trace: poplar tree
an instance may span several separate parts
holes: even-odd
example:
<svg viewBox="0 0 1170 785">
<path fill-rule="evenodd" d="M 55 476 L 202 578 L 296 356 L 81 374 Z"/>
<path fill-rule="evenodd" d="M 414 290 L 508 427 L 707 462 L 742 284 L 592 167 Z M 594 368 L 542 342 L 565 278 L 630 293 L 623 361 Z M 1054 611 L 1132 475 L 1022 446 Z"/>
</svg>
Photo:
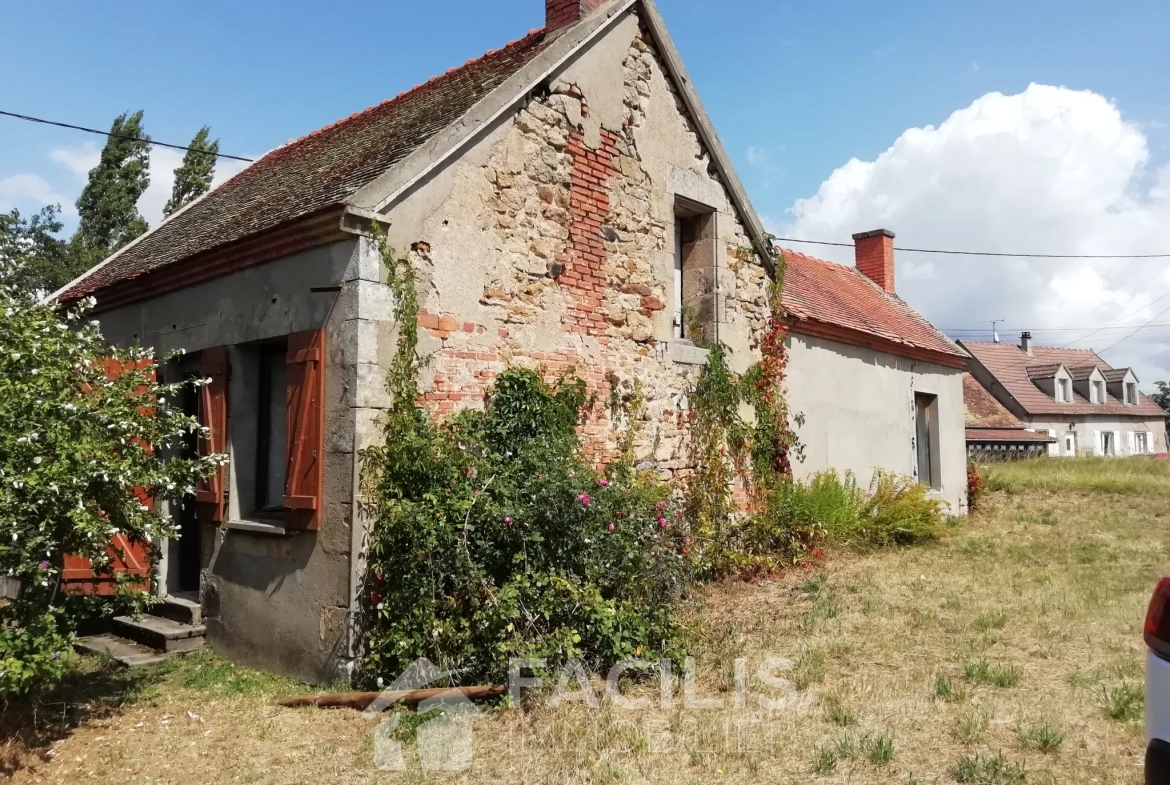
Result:
<svg viewBox="0 0 1170 785">
<path fill-rule="evenodd" d="M 172 194 L 163 211 L 164 216 L 169 216 L 208 191 L 211 186 L 216 158 L 219 148 L 219 140 L 208 142 L 210 129 L 205 125 L 196 134 L 192 140 L 180 166 L 174 170 L 175 177 Z"/>
<path fill-rule="evenodd" d="M 71 241 L 71 249 L 79 264 L 88 267 L 102 260 L 146 231 L 148 224 L 138 211 L 137 203 L 149 184 L 149 137 L 144 134 L 142 123 L 143 111 L 122 115 L 114 120 L 99 162 L 89 173 L 88 182 L 76 204 L 80 219 L 77 231 Z"/>
</svg>

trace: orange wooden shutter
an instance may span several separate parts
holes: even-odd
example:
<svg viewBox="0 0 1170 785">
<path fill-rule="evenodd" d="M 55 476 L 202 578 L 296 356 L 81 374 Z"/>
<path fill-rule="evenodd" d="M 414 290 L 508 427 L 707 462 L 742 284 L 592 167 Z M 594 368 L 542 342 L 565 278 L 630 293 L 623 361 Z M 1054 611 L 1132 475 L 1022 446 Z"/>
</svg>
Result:
<svg viewBox="0 0 1170 785">
<path fill-rule="evenodd" d="M 61 579 L 63 591 L 68 594 L 83 595 L 114 596 L 115 588 L 110 574 L 123 573 L 142 579 L 131 584 L 134 589 L 149 590 L 151 573 L 147 545 L 120 532 L 112 537 L 107 551 L 112 558 L 109 574 L 96 575 L 90 559 L 73 554 L 64 555 Z M 124 364 L 112 358 L 107 358 L 104 363 L 106 378 L 112 381 L 118 378 L 125 368 L 132 367 L 143 369 L 153 366 L 153 360 L 143 359 L 136 363 Z M 141 503 L 153 510 L 155 505 L 151 492 L 140 486 L 136 486 L 134 492 Z M 148 415 L 153 413 L 152 407 L 141 407 L 140 411 Z M 151 446 L 142 443 L 142 447 L 149 451 Z M 147 388 L 139 387 L 139 393 L 144 392 Z M 152 367 L 150 376 L 154 378 L 155 372 Z"/>
<path fill-rule="evenodd" d="M 286 526 L 293 529 L 317 530 L 321 527 L 324 450 L 324 365 L 325 335 L 322 329 L 289 334 L 287 348 L 287 406 L 286 485 L 284 499 Z"/>
<path fill-rule="evenodd" d="M 200 438 L 200 455 L 221 454 L 226 452 L 228 357 L 227 348 L 221 346 L 204 349 L 200 358 L 200 373 L 206 378 L 210 378 L 210 383 L 200 388 L 199 407 L 199 423 L 210 430 L 209 438 Z M 209 478 L 198 482 L 195 495 L 196 507 L 199 518 L 206 523 L 219 523 L 225 519 L 225 466 L 219 466 Z"/>
</svg>

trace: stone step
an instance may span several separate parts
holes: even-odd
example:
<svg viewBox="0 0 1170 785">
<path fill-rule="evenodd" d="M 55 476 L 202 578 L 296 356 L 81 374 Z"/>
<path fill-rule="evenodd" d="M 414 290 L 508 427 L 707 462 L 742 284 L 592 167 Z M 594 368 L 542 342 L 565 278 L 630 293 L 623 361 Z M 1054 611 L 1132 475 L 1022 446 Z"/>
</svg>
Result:
<svg viewBox="0 0 1170 785">
<path fill-rule="evenodd" d="M 204 644 L 206 627 L 202 625 L 183 624 L 168 618 L 145 614 L 137 619 L 127 616 L 113 618 L 113 633 L 166 653 L 184 652 L 199 648 Z"/>
<path fill-rule="evenodd" d="M 155 664 L 180 655 L 179 653 L 166 653 L 109 633 L 93 635 L 78 638 L 74 643 L 75 648 L 85 653 L 108 656 L 127 667 L 140 667 Z"/>
<path fill-rule="evenodd" d="M 161 602 L 149 608 L 151 615 L 167 618 L 182 624 L 197 626 L 201 624 L 201 605 L 197 602 L 182 596 L 172 594 L 163 598 Z"/>
</svg>

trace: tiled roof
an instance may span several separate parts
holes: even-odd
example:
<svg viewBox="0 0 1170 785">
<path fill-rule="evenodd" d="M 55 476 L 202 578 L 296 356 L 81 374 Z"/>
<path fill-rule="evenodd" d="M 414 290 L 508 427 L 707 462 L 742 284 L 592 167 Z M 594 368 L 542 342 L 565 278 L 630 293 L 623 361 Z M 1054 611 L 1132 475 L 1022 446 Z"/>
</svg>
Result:
<svg viewBox="0 0 1170 785">
<path fill-rule="evenodd" d="M 551 39 L 540 29 L 523 38 L 469 62 L 391 99 L 273 150 L 181 212 L 162 223 L 62 295 L 63 300 L 79 297 L 115 282 L 128 279 L 341 203 L 451 124 L 546 48 Z"/>
<path fill-rule="evenodd" d="M 965 423 L 966 427 L 997 428 L 1023 428 L 1023 424 L 1013 415 L 985 388 L 969 373 L 963 373 L 963 397 L 965 409 Z"/>
<path fill-rule="evenodd" d="M 1131 369 L 1128 368 L 1121 368 L 1117 369 L 1111 368 L 1102 369 L 1102 374 L 1107 382 L 1113 383 L 1122 382 Z"/>
<path fill-rule="evenodd" d="M 1070 403 L 1057 403 L 1028 377 L 1027 370 L 1029 365 L 1059 363 L 1069 368 L 1099 367 L 1103 372 L 1111 367 L 1091 350 L 1034 347 L 1032 357 L 1013 344 L 962 341 L 961 345 L 986 369 L 1003 388 L 1030 416 L 1045 415 L 1082 415 L 1097 414 L 1139 416 L 1154 418 L 1164 416 L 1162 410 L 1145 395 L 1139 395 L 1139 403 L 1131 407 L 1109 394 L 1103 404 L 1092 404 L 1074 391 L 1074 401 Z"/>
<path fill-rule="evenodd" d="M 1080 366 L 1068 367 L 1067 369 L 1071 377 L 1075 381 L 1084 381 L 1089 379 L 1097 368 L 1095 365 Z"/>
<path fill-rule="evenodd" d="M 972 428 L 965 429 L 965 437 L 967 441 L 984 442 L 1044 442 L 1049 443 L 1056 442 L 1055 438 L 1021 428 L 1001 429 L 994 429 Z"/>
<path fill-rule="evenodd" d="M 1029 365 L 1026 370 L 1029 378 L 1034 380 L 1039 379 L 1046 379 L 1053 378 L 1057 372 L 1062 366 L 1058 363 L 1053 364 L 1037 365 Z"/>
<path fill-rule="evenodd" d="M 893 343 L 959 357 L 967 356 L 960 348 L 898 297 L 886 293 L 871 280 L 852 267 L 829 262 L 787 249 L 778 249 L 788 264 L 784 282 L 783 305 L 788 314 L 798 319 L 793 328 L 799 331 L 799 319 L 814 320 L 874 336 Z"/>
</svg>

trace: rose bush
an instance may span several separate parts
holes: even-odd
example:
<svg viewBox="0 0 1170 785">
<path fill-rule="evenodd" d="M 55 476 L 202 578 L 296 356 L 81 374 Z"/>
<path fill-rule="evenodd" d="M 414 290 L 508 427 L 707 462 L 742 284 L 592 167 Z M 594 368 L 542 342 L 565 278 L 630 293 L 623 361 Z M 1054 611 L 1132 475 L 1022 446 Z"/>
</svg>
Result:
<svg viewBox="0 0 1170 785">
<path fill-rule="evenodd" d="M 630 656 L 650 660 L 679 654 L 674 612 L 687 582 L 690 543 L 671 504 L 669 487 L 620 463 L 602 474 L 583 457 L 575 427 L 586 400 L 584 383 L 571 377 L 549 386 L 534 371 L 516 368 L 501 373 L 483 412 L 465 412 L 439 424 L 409 413 L 390 414 L 385 445 L 364 454 L 374 519 L 365 594 L 365 671 L 368 679 L 396 676 L 422 655 L 446 670 L 459 671 L 461 684 L 503 680 L 510 657 L 542 657 L 551 666 L 573 657 L 596 669 Z"/>
</svg>

